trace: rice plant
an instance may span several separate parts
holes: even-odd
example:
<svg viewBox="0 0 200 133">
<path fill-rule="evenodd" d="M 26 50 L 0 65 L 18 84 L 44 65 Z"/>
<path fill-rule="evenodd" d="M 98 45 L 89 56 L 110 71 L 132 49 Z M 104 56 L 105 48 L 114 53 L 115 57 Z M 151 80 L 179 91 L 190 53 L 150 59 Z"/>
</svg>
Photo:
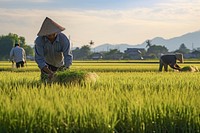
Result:
<svg viewBox="0 0 200 133">
<path fill-rule="evenodd" d="M 138 67 L 137 66 L 138 71 L 132 71 L 135 65 L 133 65 L 129 72 L 127 67 L 119 66 L 121 70 L 113 69 L 116 63 L 106 66 L 113 71 L 103 71 L 105 65 L 94 68 L 87 66 L 88 70 L 102 69 L 102 71 L 95 71 L 100 78 L 94 83 L 88 82 L 84 84 L 65 84 L 65 85 L 57 83 L 47 84 L 40 82 L 40 71 L 2 71 L 0 74 L 0 132 L 49 132 L 70 133 L 74 132 L 89 133 L 144 133 L 150 132 L 161 133 L 196 133 L 200 132 L 200 92 L 199 87 L 200 73 L 178 72 L 165 72 L 149 71 L 148 68 L 156 68 L 154 64 L 146 64 L 145 71 Z M 74 68 L 77 66 L 74 66 L 73 70 L 81 70 Z M 84 65 L 82 70 L 86 70 Z"/>
</svg>

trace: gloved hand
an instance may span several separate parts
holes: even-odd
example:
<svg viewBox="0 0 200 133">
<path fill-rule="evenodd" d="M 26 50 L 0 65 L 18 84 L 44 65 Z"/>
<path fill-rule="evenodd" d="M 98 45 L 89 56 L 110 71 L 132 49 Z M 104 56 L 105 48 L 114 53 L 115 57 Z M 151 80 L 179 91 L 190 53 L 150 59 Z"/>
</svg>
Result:
<svg viewBox="0 0 200 133">
<path fill-rule="evenodd" d="M 15 62 L 11 59 L 8 61 L 13 63 Z"/>
<path fill-rule="evenodd" d="M 58 68 L 58 71 L 64 71 L 69 69 L 69 67 L 61 66 L 62 67 Z"/>
<path fill-rule="evenodd" d="M 52 77 L 53 79 L 54 73 L 52 72 L 48 74 L 48 80 L 51 81 Z"/>
</svg>

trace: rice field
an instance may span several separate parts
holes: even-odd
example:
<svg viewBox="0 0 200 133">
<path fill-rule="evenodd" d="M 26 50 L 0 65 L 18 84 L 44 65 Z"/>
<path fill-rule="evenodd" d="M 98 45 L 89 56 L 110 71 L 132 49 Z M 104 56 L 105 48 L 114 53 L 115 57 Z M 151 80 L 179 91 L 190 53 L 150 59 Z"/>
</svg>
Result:
<svg viewBox="0 0 200 133">
<path fill-rule="evenodd" d="M 78 70 L 90 72 L 95 72 L 100 78 L 94 83 L 67 84 L 65 85 L 56 83 L 48 84 L 40 82 L 40 71 L 34 62 L 28 62 L 26 67 L 22 69 L 12 68 L 11 63 L 5 62 L 0 62 L 0 132 L 12 133 L 16 132 L 20 133 L 24 132 L 31 133 L 81 133 L 200 133 L 200 89 L 199 85 L 200 77 L 200 72 L 175 72 L 171 68 L 169 72 L 158 72 L 159 63 L 155 61 L 142 62 L 132 61 L 87 61 L 77 61 L 72 64 L 71 70 Z M 186 64 L 180 64 L 181 67 L 192 64 L 200 68 L 200 62 L 196 61 L 186 61 Z"/>
</svg>

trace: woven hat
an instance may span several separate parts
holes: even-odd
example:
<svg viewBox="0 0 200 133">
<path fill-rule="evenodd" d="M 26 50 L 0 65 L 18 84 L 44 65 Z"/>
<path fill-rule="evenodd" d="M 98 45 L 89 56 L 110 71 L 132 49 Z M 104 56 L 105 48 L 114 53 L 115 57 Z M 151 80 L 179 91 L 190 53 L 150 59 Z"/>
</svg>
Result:
<svg viewBox="0 0 200 133">
<path fill-rule="evenodd" d="M 182 64 L 184 62 L 183 55 L 182 53 L 175 53 L 176 59 L 180 61 Z"/>
<path fill-rule="evenodd" d="M 59 33 L 64 30 L 65 30 L 65 28 L 61 26 L 52 20 L 50 18 L 46 17 L 40 29 L 40 30 L 37 35 L 40 36 L 49 35 L 55 33 Z"/>
</svg>

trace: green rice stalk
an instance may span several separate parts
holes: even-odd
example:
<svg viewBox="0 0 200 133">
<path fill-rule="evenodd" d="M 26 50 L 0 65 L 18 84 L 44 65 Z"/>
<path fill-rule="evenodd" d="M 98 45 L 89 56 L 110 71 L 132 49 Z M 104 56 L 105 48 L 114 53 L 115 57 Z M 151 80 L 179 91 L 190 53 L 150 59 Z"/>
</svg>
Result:
<svg viewBox="0 0 200 133">
<path fill-rule="evenodd" d="M 186 72 L 199 72 L 199 71 L 198 67 L 194 66 L 186 66 L 182 68 L 181 71 Z"/>
<path fill-rule="evenodd" d="M 98 77 L 99 76 L 95 73 L 82 71 L 58 71 L 60 72 L 56 72 L 52 80 L 51 81 L 51 82 L 56 83 L 70 84 L 74 84 L 84 82 L 91 82 L 95 83 Z"/>
</svg>

